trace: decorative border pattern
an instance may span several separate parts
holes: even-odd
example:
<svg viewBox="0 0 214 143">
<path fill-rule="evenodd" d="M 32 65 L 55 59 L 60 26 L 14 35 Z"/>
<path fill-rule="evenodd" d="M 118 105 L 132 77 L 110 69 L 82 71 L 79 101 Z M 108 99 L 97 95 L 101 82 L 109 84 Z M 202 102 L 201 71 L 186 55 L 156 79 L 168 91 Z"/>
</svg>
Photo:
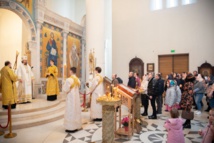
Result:
<svg viewBox="0 0 214 143">
<path fill-rule="evenodd" d="M 36 39 L 36 29 L 33 21 L 31 17 L 28 12 L 28 11 L 25 10 L 22 6 L 17 3 L 13 1 L 7 0 L 1 0 L 0 3 L 0 8 L 2 8 L 10 10 L 14 12 L 20 16 L 20 17 L 24 22 L 30 30 L 30 34 L 31 34 L 30 36 L 32 41 L 35 41 Z"/>
</svg>

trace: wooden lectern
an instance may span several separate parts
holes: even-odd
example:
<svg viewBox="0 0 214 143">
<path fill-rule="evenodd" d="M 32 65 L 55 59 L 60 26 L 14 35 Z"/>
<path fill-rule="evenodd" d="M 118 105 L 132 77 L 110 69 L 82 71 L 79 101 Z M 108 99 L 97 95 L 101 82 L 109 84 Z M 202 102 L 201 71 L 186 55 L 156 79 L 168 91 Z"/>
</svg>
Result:
<svg viewBox="0 0 214 143">
<path fill-rule="evenodd" d="M 120 84 L 119 86 L 118 84 L 118 88 L 117 92 L 118 94 L 121 99 L 122 105 L 126 105 L 124 106 L 128 107 L 129 113 L 128 115 L 129 119 L 129 127 L 128 131 L 125 131 L 125 129 L 121 127 L 121 107 L 120 105 L 119 112 L 119 129 L 116 125 L 115 128 L 115 134 L 118 135 L 124 135 L 129 137 L 130 139 L 134 132 L 134 129 L 136 129 L 137 133 L 142 129 L 139 122 L 138 126 L 137 124 L 137 120 L 140 120 L 140 102 L 138 101 L 142 101 L 140 99 L 140 95 L 136 89 L 130 88 L 122 84 Z"/>
</svg>

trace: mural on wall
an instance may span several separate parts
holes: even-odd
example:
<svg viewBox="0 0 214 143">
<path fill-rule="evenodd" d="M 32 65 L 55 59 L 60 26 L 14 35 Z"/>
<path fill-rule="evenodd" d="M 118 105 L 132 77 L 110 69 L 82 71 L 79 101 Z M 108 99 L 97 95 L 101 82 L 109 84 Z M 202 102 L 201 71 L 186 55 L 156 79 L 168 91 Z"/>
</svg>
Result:
<svg viewBox="0 0 214 143">
<path fill-rule="evenodd" d="M 34 11 L 33 10 L 34 4 L 34 0 L 16 0 L 16 2 L 17 2 L 25 8 L 33 18 L 34 15 Z"/>
<path fill-rule="evenodd" d="M 46 70 L 50 65 L 50 60 L 53 60 L 55 64 L 58 68 L 59 74 L 58 72 L 58 77 L 62 77 L 63 61 L 63 42 L 62 33 L 62 29 L 56 27 L 48 24 L 46 23 L 44 23 L 42 28 L 40 37 L 41 37 L 40 49 L 41 59 L 40 58 L 41 66 L 41 77 L 45 77 L 45 74 Z"/>
<path fill-rule="evenodd" d="M 69 76 L 69 71 L 70 67 L 76 67 L 77 69 L 77 76 L 80 77 L 81 77 L 81 73 L 82 57 L 81 41 L 81 37 L 78 36 L 71 33 L 69 33 L 67 37 L 67 50 L 66 54 L 67 52 L 66 58 L 67 56 L 67 76 Z"/>
</svg>

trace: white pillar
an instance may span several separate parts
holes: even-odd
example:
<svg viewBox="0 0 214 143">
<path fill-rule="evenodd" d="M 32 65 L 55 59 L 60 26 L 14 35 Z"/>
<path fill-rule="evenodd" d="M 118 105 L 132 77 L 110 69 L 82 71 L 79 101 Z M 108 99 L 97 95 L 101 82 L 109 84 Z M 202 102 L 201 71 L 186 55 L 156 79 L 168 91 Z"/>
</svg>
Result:
<svg viewBox="0 0 214 143">
<path fill-rule="evenodd" d="M 105 0 L 86 0 L 86 50 L 87 58 L 86 79 L 88 79 L 89 73 L 89 66 L 88 57 L 90 50 L 90 49 L 95 51 L 96 65 L 102 68 L 102 72 L 101 75 L 105 76 L 105 56 L 104 51 L 105 38 L 104 33 L 105 35 L 104 22 L 104 14 Z"/>
<path fill-rule="evenodd" d="M 107 77 L 111 79 L 112 73 L 112 0 L 105 0 L 105 11 L 104 9 L 105 15 L 105 19 L 104 17 L 105 25 L 105 74 Z"/>
<path fill-rule="evenodd" d="M 68 76 L 67 70 L 67 66 L 66 63 L 67 65 L 66 58 L 67 58 L 66 54 L 67 42 L 67 38 L 68 32 L 67 31 L 63 31 L 63 72 L 63 76 L 62 76 L 64 80 L 67 76 L 64 74 L 65 73 L 67 73 Z"/>
<path fill-rule="evenodd" d="M 40 80 L 41 76 L 40 69 L 41 71 L 40 66 L 40 55 L 41 57 L 40 52 L 40 34 L 42 23 L 43 22 L 37 22 L 36 25 L 37 30 L 36 39 L 37 47 L 36 45 L 35 55 L 32 55 L 32 62 L 34 65 L 33 64 L 34 68 L 35 80 L 36 84 L 40 84 L 41 81 Z"/>
</svg>

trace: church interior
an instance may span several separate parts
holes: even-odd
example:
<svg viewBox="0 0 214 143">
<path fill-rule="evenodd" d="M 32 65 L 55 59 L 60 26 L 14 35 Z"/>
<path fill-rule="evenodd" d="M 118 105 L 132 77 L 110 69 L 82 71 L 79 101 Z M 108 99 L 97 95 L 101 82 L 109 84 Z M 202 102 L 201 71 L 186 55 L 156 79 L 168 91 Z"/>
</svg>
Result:
<svg viewBox="0 0 214 143">
<path fill-rule="evenodd" d="M 214 0 L 0 0 L 0 143 L 123 143 L 173 143 L 177 142 L 186 143 L 214 143 L 214 55 L 214 12 Z M 183 122 L 174 132 L 166 126 L 175 120 Z M 178 117 L 173 117 L 174 113 L 178 114 Z M 170 140 L 173 136 L 174 141 Z"/>
</svg>

